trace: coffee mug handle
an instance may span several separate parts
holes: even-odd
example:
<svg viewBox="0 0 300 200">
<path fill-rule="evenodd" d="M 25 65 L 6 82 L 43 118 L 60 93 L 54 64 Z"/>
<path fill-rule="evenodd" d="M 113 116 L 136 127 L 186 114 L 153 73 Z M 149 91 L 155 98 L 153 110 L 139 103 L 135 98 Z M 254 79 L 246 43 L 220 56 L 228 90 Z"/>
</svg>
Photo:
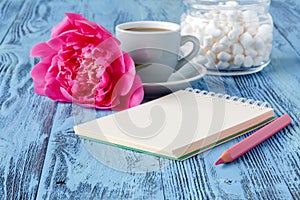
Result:
<svg viewBox="0 0 300 200">
<path fill-rule="evenodd" d="M 175 71 L 179 70 L 180 68 L 186 64 L 193 58 L 198 54 L 200 47 L 200 43 L 198 39 L 194 36 L 190 35 L 186 35 L 181 37 L 181 46 L 182 46 L 188 42 L 192 42 L 193 46 L 193 48 L 190 53 L 186 56 L 180 59 L 175 67 Z"/>
</svg>

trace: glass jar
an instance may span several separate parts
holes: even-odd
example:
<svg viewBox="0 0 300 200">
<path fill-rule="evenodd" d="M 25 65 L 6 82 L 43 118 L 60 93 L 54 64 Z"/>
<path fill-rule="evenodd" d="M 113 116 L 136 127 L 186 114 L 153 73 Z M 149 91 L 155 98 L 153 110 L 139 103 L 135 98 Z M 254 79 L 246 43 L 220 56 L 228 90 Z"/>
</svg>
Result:
<svg viewBox="0 0 300 200">
<path fill-rule="evenodd" d="M 186 10 L 181 17 L 181 35 L 194 35 L 199 39 L 201 47 L 198 55 L 193 61 L 201 64 L 207 68 L 208 74 L 229 75 L 237 75 L 248 74 L 260 71 L 270 63 L 270 57 L 272 48 L 273 34 L 273 21 L 271 15 L 269 14 L 270 0 L 238 0 L 234 1 L 218 0 L 183 0 L 186 6 Z M 188 51 L 188 47 L 182 51 L 184 53 Z"/>
</svg>

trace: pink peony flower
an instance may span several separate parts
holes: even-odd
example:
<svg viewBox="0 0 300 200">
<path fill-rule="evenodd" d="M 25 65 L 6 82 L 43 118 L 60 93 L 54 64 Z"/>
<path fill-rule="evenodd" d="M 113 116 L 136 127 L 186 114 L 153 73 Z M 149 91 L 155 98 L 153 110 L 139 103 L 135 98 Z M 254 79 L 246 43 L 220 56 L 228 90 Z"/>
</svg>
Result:
<svg viewBox="0 0 300 200">
<path fill-rule="evenodd" d="M 65 102 L 73 102 L 86 107 L 93 107 L 101 109 L 123 109 L 135 106 L 141 103 L 144 95 L 141 79 L 136 74 L 134 62 L 127 53 L 121 51 L 119 47 L 119 42 L 111 33 L 101 26 L 95 23 L 89 21 L 79 14 L 71 13 L 66 13 L 67 17 L 52 29 L 50 41 L 39 43 L 32 47 L 31 54 L 32 57 L 41 57 L 41 61 L 35 65 L 31 72 L 31 76 L 34 82 L 34 89 L 37 94 L 44 95 L 54 100 Z"/>
</svg>

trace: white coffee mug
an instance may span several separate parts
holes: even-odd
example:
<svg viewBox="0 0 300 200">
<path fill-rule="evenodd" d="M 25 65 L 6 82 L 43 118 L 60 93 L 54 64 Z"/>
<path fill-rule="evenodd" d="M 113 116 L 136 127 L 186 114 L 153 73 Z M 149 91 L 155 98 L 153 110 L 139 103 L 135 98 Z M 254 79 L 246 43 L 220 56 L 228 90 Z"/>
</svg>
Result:
<svg viewBox="0 0 300 200">
<path fill-rule="evenodd" d="M 153 21 L 137 21 L 135 22 L 129 22 L 117 25 L 116 28 L 116 37 L 121 41 L 121 49 L 126 52 L 128 52 L 135 62 L 136 66 L 148 66 L 139 70 L 138 73 L 141 77 L 143 82 L 163 82 L 167 80 L 171 73 L 179 69 L 196 56 L 199 50 L 199 42 L 197 38 L 193 36 L 180 36 L 180 25 L 171 22 Z M 193 48 L 189 54 L 178 60 L 178 57 L 180 46 L 188 42 L 193 43 Z"/>
</svg>

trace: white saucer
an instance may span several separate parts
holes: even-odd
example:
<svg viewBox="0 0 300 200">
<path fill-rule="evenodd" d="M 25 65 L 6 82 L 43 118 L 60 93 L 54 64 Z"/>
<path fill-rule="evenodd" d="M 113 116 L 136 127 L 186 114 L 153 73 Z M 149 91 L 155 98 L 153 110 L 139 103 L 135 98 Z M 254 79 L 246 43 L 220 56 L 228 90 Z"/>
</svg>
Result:
<svg viewBox="0 0 300 200">
<path fill-rule="evenodd" d="M 143 83 L 144 92 L 145 94 L 145 98 L 156 98 L 178 90 L 183 89 L 190 87 L 194 83 L 201 79 L 206 73 L 206 67 L 205 69 L 202 65 L 195 63 L 188 63 L 187 66 L 183 66 L 181 69 L 176 72 L 176 80 L 169 81 L 165 82 L 159 82 Z"/>
</svg>

